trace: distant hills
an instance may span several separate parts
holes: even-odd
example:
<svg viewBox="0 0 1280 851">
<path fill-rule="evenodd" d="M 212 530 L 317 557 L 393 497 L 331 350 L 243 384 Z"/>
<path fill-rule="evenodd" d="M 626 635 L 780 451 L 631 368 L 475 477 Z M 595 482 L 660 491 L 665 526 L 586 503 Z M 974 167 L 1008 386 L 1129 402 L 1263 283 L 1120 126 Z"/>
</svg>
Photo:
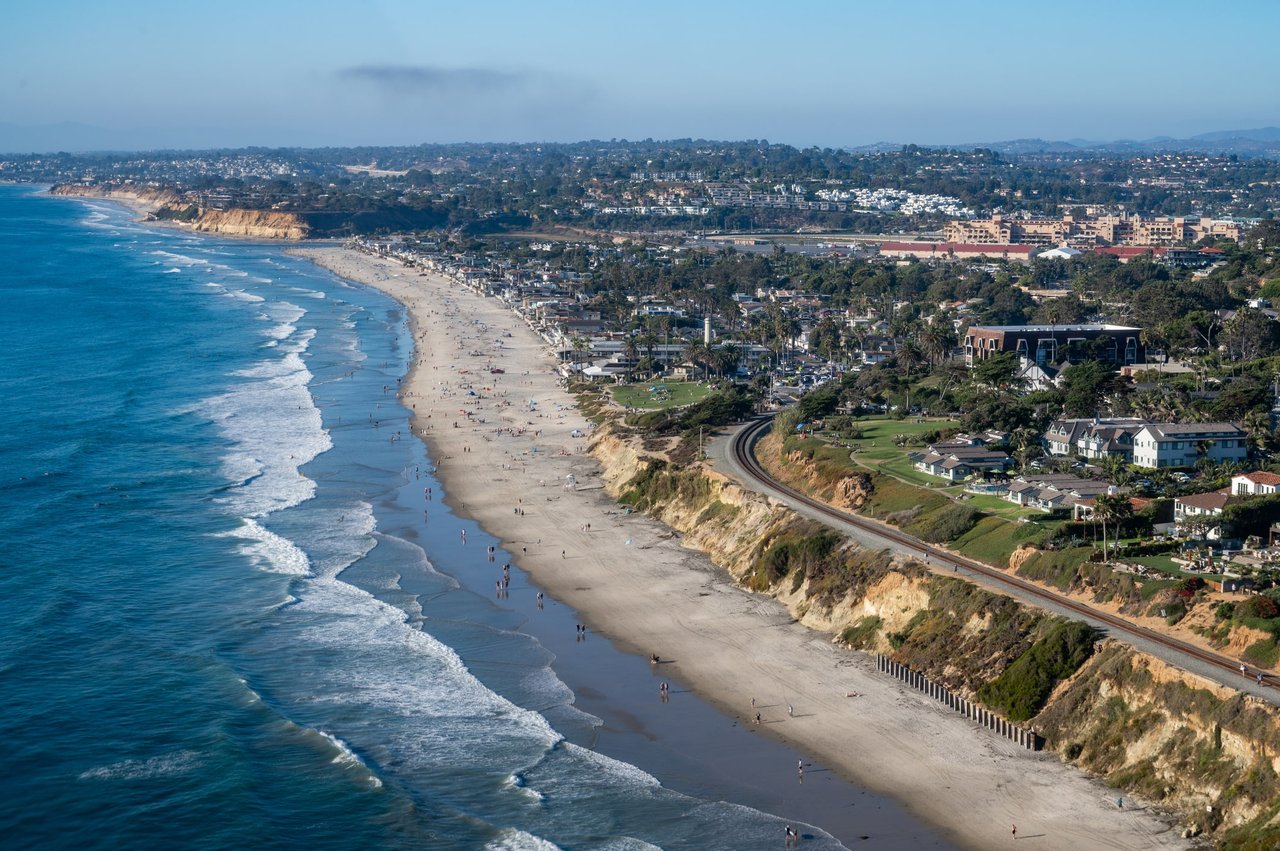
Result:
<svg viewBox="0 0 1280 851">
<path fill-rule="evenodd" d="M 1074 152 L 1085 154 L 1131 154 L 1173 152 L 1198 152 L 1210 154 L 1235 154 L 1243 156 L 1280 158 L 1280 127 L 1264 127 L 1255 129 L 1214 131 L 1182 139 L 1160 136 L 1142 140 L 1126 140 L 1104 141 L 1077 139 L 1054 141 L 1037 138 L 926 147 L 944 147 L 966 150 L 984 148 L 1011 155 L 1020 155 L 1044 153 L 1069 154 Z M 878 143 L 873 145 L 855 147 L 850 150 L 862 152 L 877 152 L 899 150 L 903 144 Z"/>
<path fill-rule="evenodd" d="M 1280 127 L 1263 127 L 1254 129 L 1214 131 L 1181 139 L 1159 136 L 1141 140 L 1098 141 L 1077 138 L 1062 140 L 1027 138 L 990 142 L 925 145 L 920 147 L 966 150 L 986 148 L 1010 155 L 1051 154 L 1137 154 L 1161 152 L 1197 152 L 1280 159 Z M 69 122 L 40 125 L 22 125 L 0 121 L 0 153 L 16 153 L 65 151 L 75 153 L 88 152 L 193 149 L 193 139 L 206 139 L 200 150 L 244 146 L 229 145 L 225 132 L 215 128 L 113 130 L 98 126 Z M 898 151 L 909 142 L 882 142 L 847 148 L 859 154 Z"/>
</svg>

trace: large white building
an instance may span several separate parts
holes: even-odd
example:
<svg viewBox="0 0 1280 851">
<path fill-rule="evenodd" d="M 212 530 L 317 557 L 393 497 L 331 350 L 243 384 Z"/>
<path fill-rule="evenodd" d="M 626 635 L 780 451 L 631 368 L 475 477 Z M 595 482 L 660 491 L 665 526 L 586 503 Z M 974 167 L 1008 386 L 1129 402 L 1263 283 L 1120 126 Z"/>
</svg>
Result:
<svg viewBox="0 0 1280 851">
<path fill-rule="evenodd" d="M 1202 456 L 1218 463 L 1229 461 L 1243 461 L 1247 455 L 1247 437 L 1245 432 L 1231 423 L 1189 423 L 1185 424 L 1151 424 L 1144 427 L 1135 435 L 1133 445 L 1133 465 L 1146 468 L 1192 467 Z"/>
</svg>

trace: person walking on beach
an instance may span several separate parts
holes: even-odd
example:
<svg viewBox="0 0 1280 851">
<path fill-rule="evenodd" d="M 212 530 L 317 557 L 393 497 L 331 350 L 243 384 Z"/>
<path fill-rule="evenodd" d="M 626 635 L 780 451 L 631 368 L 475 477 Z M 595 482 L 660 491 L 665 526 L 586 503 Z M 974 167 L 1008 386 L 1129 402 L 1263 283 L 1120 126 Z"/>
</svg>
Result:
<svg viewBox="0 0 1280 851">
<path fill-rule="evenodd" d="M 1016 824 L 1011 824 L 1011 834 L 1015 840 L 1017 837 L 1017 829 Z"/>
</svg>

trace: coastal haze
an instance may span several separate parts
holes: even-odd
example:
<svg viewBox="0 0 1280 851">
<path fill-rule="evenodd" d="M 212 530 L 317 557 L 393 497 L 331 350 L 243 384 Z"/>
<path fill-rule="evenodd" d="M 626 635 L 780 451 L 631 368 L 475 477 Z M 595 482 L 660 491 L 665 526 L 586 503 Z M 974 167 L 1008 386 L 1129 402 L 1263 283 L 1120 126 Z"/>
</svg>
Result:
<svg viewBox="0 0 1280 851">
<path fill-rule="evenodd" d="M 580 9 L 566 4 L 224 4 L 213 10 L 133 3 L 14 9 L 0 35 L 0 330 L 0 533 L 8 545 L 0 635 L 6 762 L 0 832 L 15 847 L 630 849 L 1268 848 L 1280 846 L 1280 358 L 1280 106 L 1266 64 L 1280 6 L 1132 3 L 982 12 L 948 3 L 709 4 Z"/>
<path fill-rule="evenodd" d="M 1074 3 L 1069 9 L 1034 3 L 1013 13 L 944 2 L 802 3 L 784 10 L 764 2 L 652 3 L 641 9 L 605 4 L 586 11 L 574 4 L 369 2 L 355 7 L 337 3 L 250 3 L 237 0 L 211 9 L 132 2 L 109 5 L 26 4 L 11 10 L 0 40 L 5 72 L 0 94 L 0 150 L 29 151 L 411 144 L 425 142 L 675 138 L 766 139 L 802 146 L 836 147 L 887 142 L 938 145 L 1018 139 L 1147 139 L 1280 124 L 1268 59 L 1280 12 L 1268 2 L 1235 3 L 1209 14 L 1194 2 Z"/>
</svg>

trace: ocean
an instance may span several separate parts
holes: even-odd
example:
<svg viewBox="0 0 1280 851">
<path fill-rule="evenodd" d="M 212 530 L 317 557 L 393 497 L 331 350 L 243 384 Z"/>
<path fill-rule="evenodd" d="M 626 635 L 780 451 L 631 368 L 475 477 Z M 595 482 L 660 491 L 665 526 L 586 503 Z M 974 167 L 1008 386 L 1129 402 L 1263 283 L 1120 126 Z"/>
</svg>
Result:
<svg viewBox="0 0 1280 851">
<path fill-rule="evenodd" d="M 494 572 L 511 557 L 471 521 L 453 515 L 395 392 L 413 351 L 400 305 L 269 245 L 221 240 L 141 225 L 112 203 L 54 198 L 31 186 L 0 186 L 0 590 L 0 735 L 0 835 L 11 848 L 183 848 L 746 849 L 781 847 L 784 824 L 799 824 L 805 848 L 949 846 L 890 800 L 816 774 L 803 791 L 741 777 L 768 764 L 795 766 L 794 752 L 756 736 L 683 691 L 659 708 L 647 664 L 599 638 L 576 642 L 575 613 L 553 600 L 536 609 L 530 580 L 515 568 L 510 598 L 494 599 Z"/>
</svg>

